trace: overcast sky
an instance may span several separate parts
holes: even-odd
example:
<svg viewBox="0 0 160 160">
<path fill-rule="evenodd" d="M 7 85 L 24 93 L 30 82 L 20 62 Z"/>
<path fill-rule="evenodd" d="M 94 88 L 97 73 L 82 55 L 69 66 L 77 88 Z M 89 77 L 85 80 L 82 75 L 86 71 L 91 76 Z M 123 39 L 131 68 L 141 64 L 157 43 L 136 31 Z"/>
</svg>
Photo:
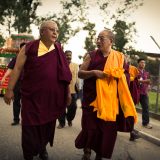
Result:
<svg viewBox="0 0 160 160">
<path fill-rule="evenodd" d="M 136 23 L 136 28 L 138 33 L 138 37 L 136 39 L 137 44 L 135 45 L 135 49 L 147 52 L 158 53 L 160 53 L 160 51 L 150 37 L 152 35 L 160 46 L 160 0 L 144 0 L 144 5 L 138 9 L 137 8 L 136 12 L 131 15 L 131 20 L 135 21 Z M 69 49 L 73 51 L 73 60 L 77 62 L 79 62 L 77 58 L 79 54 L 83 54 L 85 53 L 84 46 L 84 42 L 83 42 L 85 38 L 83 34 L 79 34 L 75 37 L 71 38 L 68 45 L 64 47 L 66 48 L 64 49 Z M 37 14 L 42 16 L 48 13 L 51 13 L 55 11 L 58 12 L 60 8 L 59 4 L 60 0 L 41 0 L 42 2 L 42 6 L 38 7 Z M 100 18 L 95 11 L 91 11 L 91 15 L 90 15 L 92 22 L 96 23 Z M 99 22 L 99 24 L 97 27 L 97 32 L 103 29 L 103 23 Z M 39 36 L 38 35 L 38 30 L 34 28 L 33 31 L 35 37 Z M 92 4 L 92 0 L 88 0 L 91 4 Z"/>
</svg>

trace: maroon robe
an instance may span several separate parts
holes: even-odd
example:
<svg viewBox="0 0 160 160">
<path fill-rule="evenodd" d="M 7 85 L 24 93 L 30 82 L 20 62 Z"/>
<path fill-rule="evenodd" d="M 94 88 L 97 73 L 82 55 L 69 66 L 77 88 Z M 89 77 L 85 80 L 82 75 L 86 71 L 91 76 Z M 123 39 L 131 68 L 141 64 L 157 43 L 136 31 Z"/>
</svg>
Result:
<svg viewBox="0 0 160 160">
<path fill-rule="evenodd" d="M 93 107 L 88 105 L 96 98 L 96 77 L 92 77 L 84 80 L 83 97 L 83 101 L 82 124 L 82 130 L 75 140 L 75 146 L 80 149 L 85 148 L 89 148 L 93 150 L 98 154 L 105 158 L 111 158 L 116 139 L 118 129 L 120 131 L 132 131 L 133 117 L 124 118 L 123 112 L 122 111 L 120 106 L 120 112 L 117 118 L 116 122 L 105 121 L 97 118 L 97 113 L 93 111 Z M 89 64 L 88 70 L 103 70 L 107 59 L 103 55 L 100 51 L 101 50 L 97 50 L 90 53 L 91 59 L 90 66 Z M 130 123 L 131 120 L 131 125 Z"/>
<path fill-rule="evenodd" d="M 21 92 L 22 90 L 22 109 L 21 113 L 22 117 L 22 145 L 25 158 L 26 157 L 32 156 L 37 154 L 44 149 L 49 141 L 52 146 L 53 142 L 54 134 L 56 119 L 65 111 L 67 99 L 68 86 L 70 82 L 71 78 L 71 73 L 69 67 L 62 49 L 59 44 L 55 43 L 55 49 L 49 52 L 44 55 L 38 57 L 39 39 L 26 44 L 26 51 L 25 51 L 27 58 L 24 69 Z"/>
<path fill-rule="evenodd" d="M 56 119 L 65 111 L 66 105 L 68 84 L 69 84 L 71 79 L 71 75 L 65 56 L 63 52 L 60 48 L 60 46 L 56 45 L 56 49 L 51 51 L 44 55 L 38 57 L 38 51 L 39 41 L 37 40 L 26 45 L 26 52 L 27 58 L 26 62 L 24 66 L 24 73 L 22 83 L 22 125 L 39 125 L 47 123 Z"/>
</svg>

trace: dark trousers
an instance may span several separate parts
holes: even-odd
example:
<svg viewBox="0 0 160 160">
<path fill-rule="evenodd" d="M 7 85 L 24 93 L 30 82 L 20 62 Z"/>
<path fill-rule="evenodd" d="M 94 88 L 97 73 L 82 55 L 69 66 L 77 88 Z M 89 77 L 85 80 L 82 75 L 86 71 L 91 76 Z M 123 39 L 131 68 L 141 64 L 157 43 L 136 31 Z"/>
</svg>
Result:
<svg viewBox="0 0 160 160">
<path fill-rule="evenodd" d="M 67 105 L 67 109 L 65 113 L 59 118 L 58 119 L 59 122 L 61 126 L 65 126 L 65 120 L 66 118 L 68 122 L 71 122 L 74 118 L 76 114 L 77 104 L 76 103 L 77 99 L 77 95 L 75 94 L 71 94 L 72 98 L 71 103 L 68 107 Z"/>
<path fill-rule="evenodd" d="M 28 160 L 32 160 L 33 158 L 33 157 L 42 152 L 46 149 L 47 144 L 50 143 L 50 146 L 53 146 L 54 137 L 55 129 L 56 120 L 53 120 L 53 121 L 40 125 L 22 125 L 22 146 L 24 159 Z"/>
<path fill-rule="evenodd" d="M 19 122 L 20 118 L 19 119 L 21 104 L 20 100 L 21 100 L 20 86 L 20 82 L 17 82 L 14 89 L 14 94 L 13 109 L 13 118 L 14 122 Z"/>
<path fill-rule="evenodd" d="M 149 100 L 148 95 L 140 95 L 140 103 L 142 107 L 142 125 L 147 125 L 149 122 Z"/>
</svg>

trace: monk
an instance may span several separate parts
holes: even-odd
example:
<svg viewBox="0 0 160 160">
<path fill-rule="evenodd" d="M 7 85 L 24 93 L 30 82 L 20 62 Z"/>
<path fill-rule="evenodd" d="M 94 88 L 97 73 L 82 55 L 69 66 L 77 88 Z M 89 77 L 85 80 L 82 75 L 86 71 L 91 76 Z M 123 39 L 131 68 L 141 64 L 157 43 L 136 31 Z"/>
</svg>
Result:
<svg viewBox="0 0 160 160">
<path fill-rule="evenodd" d="M 123 53 L 116 51 L 111 48 L 114 40 L 114 35 L 111 30 L 105 29 L 99 33 L 98 37 L 96 41 L 98 49 L 87 54 L 86 58 L 81 66 L 78 74 L 80 78 L 84 79 L 83 93 L 82 122 L 82 130 L 77 137 L 75 141 L 75 146 L 80 149 L 84 149 L 84 154 L 81 160 L 90 160 L 91 150 L 95 150 L 96 154 L 95 160 L 100 160 L 103 158 L 111 158 L 115 143 L 117 134 L 117 131 L 129 132 L 132 131 L 134 122 L 137 122 L 137 114 L 135 108 L 128 86 L 124 68 L 124 57 Z"/>
<path fill-rule="evenodd" d="M 70 104 L 71 100 L 71 96 L 69 91 L 68 86 L 71 80 L 71 73 L 65 56 L 60 44 L 56 42 L 58 35 L 58 28 L 57 24 L 53 21 L 44 21 L 40 27 L 40 39 L 27 43 L 22 49 L 19 54 L 17 58 L 16 64 L 11 75 L 7 91 L 4 97 L 5 103 L 10 104 L 14 96 L 13 90 L 20 74 L 23 70 L 22 85 L 21 83 L 22 105 L 22 109 L 21 113 L 22 119 L 22 146 L 24 158 L 26 160 L 33 160 L 33 157 L 39 154 L 39 158 L 43 160 L 48 160 L 48 154 L 46 148 L 47 144 L 50 143 L 50 146 L 53 146 L 54 135 L 55 129 L 56 119 L 64 113 L 66 106 Z"/>
</svg>

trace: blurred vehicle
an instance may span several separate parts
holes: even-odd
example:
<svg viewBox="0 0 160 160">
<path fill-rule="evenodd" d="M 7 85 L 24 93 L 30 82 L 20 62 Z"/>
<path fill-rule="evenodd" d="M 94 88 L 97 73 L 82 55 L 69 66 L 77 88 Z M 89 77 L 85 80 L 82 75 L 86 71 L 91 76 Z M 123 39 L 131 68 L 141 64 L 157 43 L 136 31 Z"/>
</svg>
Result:
<svg viewBox="0 0 160 160">
<path fill-rule="evenodd" d="M 22 42 L 26 42 L 26 43 L 34 39 L 34 37 L 32 35 L 28 34 L 12 34 L 11 37 L 6 40 L 4 47 L 0 48 L 0 82 L 1 80 L 2 79 L 4 75 L 7 70 L 8 63 L 10 62 L 12 58 L 16 56 L 19 51 L 19 47 Z M 9 77 L 8 76 L 3 84 L 4 85 L 0 85 L 0 95 L 3 96 L 5 94 L 7 86 L 8 86 Z"/>
</svg>

